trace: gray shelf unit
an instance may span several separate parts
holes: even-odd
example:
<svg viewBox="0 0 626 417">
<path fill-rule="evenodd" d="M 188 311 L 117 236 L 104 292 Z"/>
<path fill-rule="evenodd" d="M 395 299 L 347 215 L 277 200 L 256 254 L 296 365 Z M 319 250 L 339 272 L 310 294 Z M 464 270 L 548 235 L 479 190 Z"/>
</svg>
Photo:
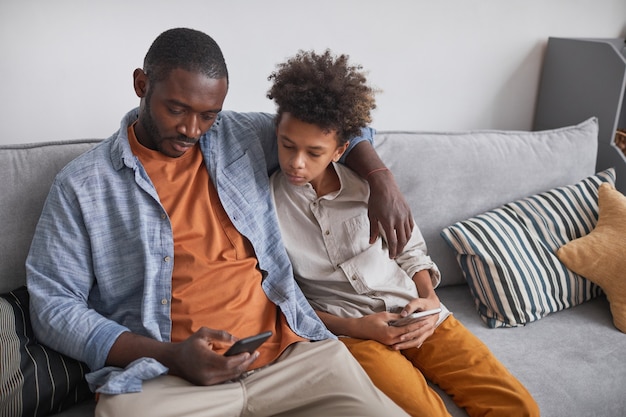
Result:
<svg viewBox="0 0 626 417">
<path fill-rule="evenodd" d="M 545 53 L 537 100 L 533 129 L 538 130 L 550 129 L 575 124 L 593 116 L 598 117 L 599 125 L 597 171 L 612 167 L 616 167 L 617 187 L 622 193 L 626 193 L 626 156 L 614 143 L 616 129 L 626 129 L 626 43 L 625 39 L 562 38 L 549 37 Z"/>
</svg>

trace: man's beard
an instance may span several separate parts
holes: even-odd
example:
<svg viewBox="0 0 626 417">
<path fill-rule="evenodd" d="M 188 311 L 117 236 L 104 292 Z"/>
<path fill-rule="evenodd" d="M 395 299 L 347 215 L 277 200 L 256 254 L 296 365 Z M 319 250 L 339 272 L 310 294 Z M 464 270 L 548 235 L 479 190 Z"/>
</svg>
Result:
<svg viewBox="0 0 626 417">
<path fill-rule="evenodd" d="M 150 101 L 150 95 L 146 96 L 145 104 L 144 115 L 140 122 L 148 136 L 148 140 L 156 150 L 166 155 L 163 145 L 166 140 L 176 140 L 193 144 L 197 143 L 198 139 L 191 138 L 184 135 L 180 134 L 175 137 L 166 137 L 162 136 L 158 128 L 152 115 Z"/>
</svg>

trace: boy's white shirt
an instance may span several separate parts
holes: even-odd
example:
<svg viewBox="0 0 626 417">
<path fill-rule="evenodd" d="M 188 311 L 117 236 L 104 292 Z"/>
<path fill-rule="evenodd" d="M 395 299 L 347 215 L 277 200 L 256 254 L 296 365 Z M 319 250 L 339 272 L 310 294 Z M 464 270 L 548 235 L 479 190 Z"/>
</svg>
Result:
<svg viewBox="0 0 626 417">
<path fill-rule="evenodd" d="M 311 185 L 297 186 L 290 184 L 280 170 L 271 177 L 270 184 L 283 240 L 294 269 L 294 274 L 305 295 L 314 309 L 342 317 L 358 317 L 382 311 L 396 311 L 418 295 L 412 276 L 420 270 L 429 270 L 433 287 L 440 284 L 440 273 L 436 265 L 426 253 L 426 245 L 418 226 L 414 227 L 411 238 L 400 255 L 395 259 L 390 259 L 384 236 L 376 240 L 374 244 L 369 243 L 370 230 L 367 209 L 370 192 L 368 183 L 344 165 L 332 163 L 342 185 L 338 191 L 319 197 Z M 450 314 L 446 307 L 442 305 L 438 324 Z"/>
</svg>

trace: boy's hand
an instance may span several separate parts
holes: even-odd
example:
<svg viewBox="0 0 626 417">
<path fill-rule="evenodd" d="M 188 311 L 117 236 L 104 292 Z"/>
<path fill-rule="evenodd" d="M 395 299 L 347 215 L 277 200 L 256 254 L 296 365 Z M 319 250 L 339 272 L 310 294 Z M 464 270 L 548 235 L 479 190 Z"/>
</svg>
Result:
<svg viewBox="0 0 626 417">
<path fill-rule="evenodd" d="M 358 318 L 354 333 L 348 336 L 360 339 L 371 339 L 388 346 L 393 346 L 403 341 L 402 337 L 410 329 L 415 329 L 418 327 L 413 325 L 398 327 L 390 326 L 389 322 L 400 318 L 399 314 L 387 312 L 379 312 Z"/>
<path fill-rule="evenodd" d="M 439 318 L 439 314 L 433 314 L 413 324 L 401 327 L 404 331 L 400 338 L 400 341 L 394 344 L 393 348 L 397 350 L 401 350 L 415 347 L 419 348 L 427 338 L 431 336 L 434 332 Z M 434 309 L 439 308 L 441 304 L 439 299 L 433 291 L 431 296 L 427 298 L 416 298 L 410 301 L 403 309 L 400 313 L 400 317 L 405 317 L 414 312 Z"/>
</svg>

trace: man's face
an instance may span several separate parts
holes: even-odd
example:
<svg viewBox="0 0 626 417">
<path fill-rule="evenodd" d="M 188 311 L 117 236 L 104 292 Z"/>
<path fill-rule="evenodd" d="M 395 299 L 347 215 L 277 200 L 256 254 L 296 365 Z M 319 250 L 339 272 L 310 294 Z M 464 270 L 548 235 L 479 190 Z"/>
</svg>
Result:
<svg viewBox="0 0 626 417">
<path fill-rule="evenodd" d="M 135 89 L 138 96 L 142 98 L 138 123 L 135 128 L 135 133 L 140 143 L 150 149 L 157 150 L 167 156 L 175 158 L 179 157 L 197 143 L 201 135 L 211 127 L 222 108 L 227 92 L 228 87 L 227 78 L 216 79 L 210 78 L 203 74 L 175 68 L 166 79 L 151 84 L 143 70 L 135 70 Z"/>
</svg>

